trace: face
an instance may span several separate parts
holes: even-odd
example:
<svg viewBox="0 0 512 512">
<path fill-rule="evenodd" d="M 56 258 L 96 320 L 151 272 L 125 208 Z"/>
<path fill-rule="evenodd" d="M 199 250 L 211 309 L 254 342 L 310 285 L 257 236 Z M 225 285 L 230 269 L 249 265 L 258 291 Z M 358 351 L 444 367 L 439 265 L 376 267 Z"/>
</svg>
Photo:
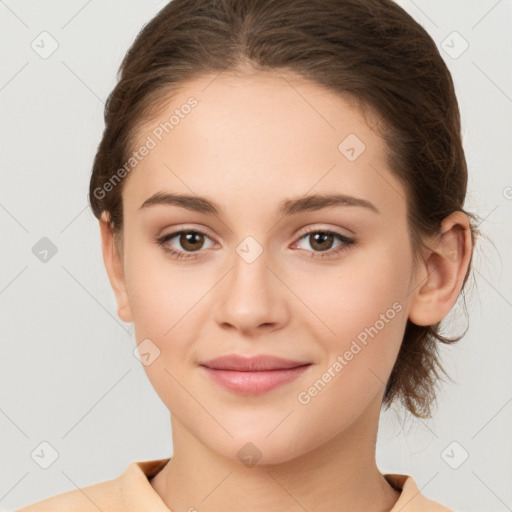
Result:
<svg viewBox="0 0 512 512">
<path fill-rule="evenodd" d="M 322 88 L 289 76 L 286 82 L 276 74 L 206 76 L 187 83 L 158 114 L 138 131 L 137 150 L 144 142 L 150 148 L 126 180 L 123 191 L 124 239 L 123 260 L 127 302 L 122 319 L 134 322 L 136 341 L 145 352 L 147 376 L 176 421 L 207 447 L 231 459 L 240 458 L 239 450 L 250 441 L 262 455 L 262 463 L 284 462 L 305 453 L 348 430 L 372 410 L 379 409 L 386 382 L 398 354 L 407 319 L 414 278 L 412 250 L 408 233 L 404 188 L 387 167 L 385 144 L 354 105 Z M 211 361 L 226 356 L 240 356 L 219 361 Z M 165 124 L 174 115 L 172 128 Z"/>
</svg>

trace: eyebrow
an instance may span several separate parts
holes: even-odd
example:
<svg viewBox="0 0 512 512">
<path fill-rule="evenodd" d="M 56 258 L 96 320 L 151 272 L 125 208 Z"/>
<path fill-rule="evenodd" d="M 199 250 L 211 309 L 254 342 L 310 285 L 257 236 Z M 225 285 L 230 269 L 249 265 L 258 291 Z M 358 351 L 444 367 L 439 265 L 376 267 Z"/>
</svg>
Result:
<svg viewBox="0 0 512 512">
<path fill-rule="evenodd" d="M 304 212 L 319 210 L 324 208 L 336 206 L 356 206 L 366 208 L 376 213 L 380 213 L 376 206 L 367 200 L 343 194 L 315 194 L 297 198 L 287 199 L 281 202 L 278 209 L 278 213 L 283 216 L 289 216 Z M 147 199 L 146 199 L 139 209 L 144 209 L 154 205 L 169 205 L 181 207 L 190 210 L 205 214 L 220 215 L 222 208 L 213 201 L 203 197 L 183 194 L 162 192 L 158 192 Z"/>
</svg>

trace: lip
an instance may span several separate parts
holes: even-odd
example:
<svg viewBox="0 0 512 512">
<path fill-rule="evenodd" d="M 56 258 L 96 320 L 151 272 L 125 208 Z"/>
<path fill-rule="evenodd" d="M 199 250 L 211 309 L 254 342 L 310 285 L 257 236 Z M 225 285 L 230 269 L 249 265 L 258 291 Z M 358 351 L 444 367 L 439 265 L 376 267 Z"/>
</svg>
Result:
<svg viewBox="0 0 512 512">
<path fill-rule="evenodd" d="M 199 363 L 204 370 L 214 382 L 234 392 L 247 395 L 255 395 L 264 393 L 297 379 L 312 364 L 308 362 L 290 360 L 268 355 L 260 355 L 252 357 L 245 357 L 234 354 L 213 359 Z"/>
</svg>

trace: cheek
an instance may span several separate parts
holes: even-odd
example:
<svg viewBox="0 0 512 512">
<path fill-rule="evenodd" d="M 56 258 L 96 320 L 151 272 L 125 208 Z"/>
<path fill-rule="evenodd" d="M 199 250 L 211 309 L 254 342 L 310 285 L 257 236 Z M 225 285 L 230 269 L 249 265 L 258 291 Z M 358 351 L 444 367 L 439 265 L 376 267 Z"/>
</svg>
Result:
<svg viewBox="0 0 512 512">
<path fill-rule="evenodd" d="M 323 319 L 335 334 L 319 326 L 311 334 L 322 347 L 324 358 L 319 362 L 317 371 L 306 384 L 297 398 L 303 409 L 311 418 L 332 418 L 331 424 L 316 425 L 309 428 L 321 428 L 322 432 L 316 435 L 329 435 L 344 429 L 368 407 L 371 401 L 383 393 L 399 351 L 407 319 L 407 287 L 408 279 L 406 261 L 400 270 L 383 260 L 382 265 L 362 266 L 359 273 L 355 275 L 351 272 L 336 281 L 331 280 L 328 290 L 331 296 L 318 295 L 318 309 L 323 311 Z"/>
<path fill-rule="evenodd" d="M 307 315 L 309 326 L 315 329 L 315 337 L 323 340 L 330 349 L 342 349 L 347 341 L 359 337 L 362 341 L 369 336 L 367 330 L 375 326 L 384 338 L 393 339 L 401 331 L 405 320 L 399 312 L 407 310 L 408 290 L 412 268 L 412 257 L 405 250 L 396 248 L 404 246 L 397 243 L 377 243 L 371 251 L 363 249 L 328 269 L 318 267 L 317 271 L 304 273 L 307 277 L 296 280 L 295 290 L 315 316 Z"/>
<path fill-rule="evenodd" d="M 186 377 L 183 373 L 189 352 L 190 339 L 194 337 L 191 327 L 196 312 L 193 305 L 198 302 L 200 295 L 191 284 L 191 280 L 175 266 L 168 264 L 154 249 L 141 247 L 135 243 L 130 248 L 129 257 L 125 261 L 125 273 L 128 298 L 132 314 L 136 344 L 140 344 L 139 353 L 146 374 L 154 389 L 167 408 L 173 411 L 182 409 L 187 405 L 186 398 L 178 382 L 183 382 Z"/>
<path fill-rule="evenodd" d="M 140 336 L 153 337 L 163 343 L 173 336 L 174 332 L 183 320 L 189 321 L 189 315 L 193 316 L 193 306 L 207 290 L 206 283 L 202 286 L 194 280 L 192 276 L 178 265 L 167 262 L 160 249 L 156 248 L 144 241 L 137 244 L 135 240 L 128 248 L 125 264 L 125 271 L 127 291 L 134 324 Z"/>
<path fill-rule="evenodd" d="M 341 264 L 335 271 L 328 275 L 320 273 L 314 277 L 315 287 L 303 288 L 301 292 L 307 298 L 308 304 L 322 321 L 306 321 L 303 328 L 310 330 L 310 337 L 321 345 L 323 356 L 311 384 L 318 380 L 318 388 L 323 390 L 323 385 L 331 390 L 314 397 L 315 408 L 340 408 L 339 413 L 343 417 L 343 410 L 352 406 L 355 415 L 370 397 L 381 391 L 389 377 L 399 351 L 408 315 L 408 289 L 413 257 L 397 242 L 377 246 L 368 254 L 361 252 L 358 256 Z"/>
<path fill-rule="evenodd" d="M 178 383 L 186 380 L 195 353 L 193 349 L 195 341 L 201 338 L 201 326 L 205 324 L 203 300 L 211 289 L 216 279 L 211 270 L 204 269 L 195 271 L 168 261 L 155 247 L 144 247 L 142 243 L 132 243 L 125 261 L 125 270 L 127 290 L 134 325 L 136 344 L 146 343 L 140 347 L 146 352 L 157 354 L 150 364 L 145 364 L 144 369 L 155 390 L 169 409 L 183 400 L 182 391 Z"/>
</svg>

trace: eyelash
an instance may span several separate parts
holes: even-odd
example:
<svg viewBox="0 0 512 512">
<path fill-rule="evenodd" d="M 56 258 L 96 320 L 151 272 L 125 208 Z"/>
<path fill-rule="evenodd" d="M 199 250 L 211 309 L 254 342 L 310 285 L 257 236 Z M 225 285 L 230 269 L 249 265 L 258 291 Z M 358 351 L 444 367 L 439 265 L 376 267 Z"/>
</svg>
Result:
<svg viewBox="0 0 512 512">
<path fill-rule="evenodd" d="M 312 251 L 310 257 L 313 258 L 322 258 L 335 256 L 348 249 L 357 242 L 354 238 L 350 238 L 335 231 L 329 230 L 323 230 L 318 228 L 302 233 L 298 240 L 300 240 L 313 233 L 320 233 L 329 235 L 333 235 L 339 239 L 343 244 L 336 249 L 324 251 Z M 165 245 L 169 240 L 184 233 L 195 233 L 210 238 L 205 232 L 195 229 L 191 229 L 187 230 L 181 230 L 163 236 L 156 239 L 157 244 L 167 253 L 171 255 L 178 260 L 182 260 L 197 259 L 193 252 L 179 251 L 172 249 Z M 198 253 L 202 251 L 194 251 Z"/>
</svg>

